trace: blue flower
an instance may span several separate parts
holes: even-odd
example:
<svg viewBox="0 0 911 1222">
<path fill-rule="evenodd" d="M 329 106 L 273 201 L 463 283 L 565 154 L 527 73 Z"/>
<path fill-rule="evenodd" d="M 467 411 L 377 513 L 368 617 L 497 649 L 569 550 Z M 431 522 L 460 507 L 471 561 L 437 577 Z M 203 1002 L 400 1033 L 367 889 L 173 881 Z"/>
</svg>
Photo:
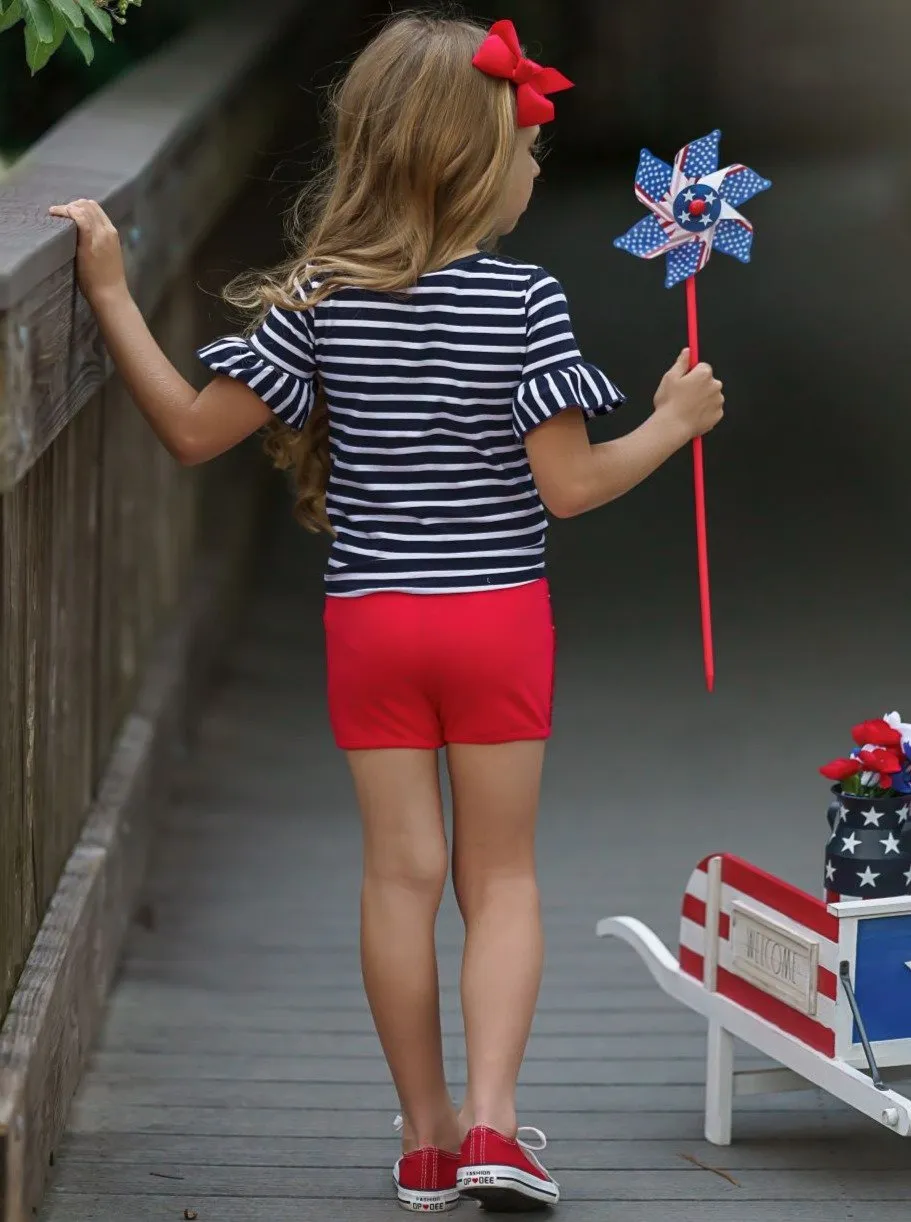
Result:
<svg viewBox="0 0 911 1222">
<path fill-rule="evenodd" d="M 892 776 L 892 787 L 895 792 L 902 794 L 911 794 L 911 768 L 905 767 L 901 772 L 897 773 Z"/>
</svg>

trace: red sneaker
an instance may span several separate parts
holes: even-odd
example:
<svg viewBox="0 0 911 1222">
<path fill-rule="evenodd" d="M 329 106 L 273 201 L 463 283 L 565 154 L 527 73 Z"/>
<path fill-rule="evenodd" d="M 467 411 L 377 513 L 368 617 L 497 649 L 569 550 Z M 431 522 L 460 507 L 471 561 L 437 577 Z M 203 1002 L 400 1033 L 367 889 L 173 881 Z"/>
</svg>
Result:
<svg viewBox="0 0 911 1222">
<path fill-rule="evenodd" d="M 507 1211 L 527 1208 L 534 1204 L 556 1204 L 560 1198 L 559 1187 L 536 1156 L 535 1151 L 546 1149 L 547 1141 L 543 1133 L 533 1128 L 520 1128 L 516 1139 L 509 1139 L 492 1129 L 484 1126 L 477 1126 L 468 1133 L 463 1144 L 456 1183 L 461 1194 L 479 1201 L 484 1206 L 493 1210 Z M 537 1145 L 521 1138 L 524 1133 L 536 1139 Z"/>
<path fill-rule="evenodd" d="M 455 1183 L 461 1156 L 432 1147 L 426 1147 L 401 1156 L 394 1165 L 393 1176 L 400 1205 L 407 1210 L 418 1213 L 448 1212 L 459 1204 L 460 1196 Z M 396 1128 L 401 1129 L 400 1117 L 396 1119 Z"/>
</svg>

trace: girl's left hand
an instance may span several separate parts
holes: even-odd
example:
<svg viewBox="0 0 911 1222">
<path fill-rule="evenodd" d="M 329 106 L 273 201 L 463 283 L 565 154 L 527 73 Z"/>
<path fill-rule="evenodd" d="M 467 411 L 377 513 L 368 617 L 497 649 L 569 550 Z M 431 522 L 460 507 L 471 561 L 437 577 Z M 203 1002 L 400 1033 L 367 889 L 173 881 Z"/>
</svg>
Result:
<svg viewBox="0 0 911 1222">
<path fill-rule="evenodd" d="M 119 293 L 127 288 L 121 245 L 117 230 L 98 203 L 92 200 L 80 199 L 67 204 L 52 206 L 49 210 L 51 215 L 72 220 L 77 228 L 76 270 L 80 286 L 85 297 L 92 304 L 101 298 Z"/>
</svg>

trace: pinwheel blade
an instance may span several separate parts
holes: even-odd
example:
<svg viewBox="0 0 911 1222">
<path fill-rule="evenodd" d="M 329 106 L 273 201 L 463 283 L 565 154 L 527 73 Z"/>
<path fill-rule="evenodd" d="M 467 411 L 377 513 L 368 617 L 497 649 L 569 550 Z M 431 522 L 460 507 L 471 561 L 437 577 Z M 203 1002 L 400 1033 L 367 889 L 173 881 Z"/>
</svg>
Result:
<svg viewBox="0 0 911 1222">
<path fill-rule="evenodd" d="M 686 178 L 691 179 L 703 178 L 718 170 L 721 130 L 717 130 L 690 143 L 679 151 L 675 163 Z"/>
<path fill-rule="evenodd" d="M 704 260 L 705 243 L 699 239 L 694 239 L 678 247 L 669 252 L 667 257 L 665 287 L 671 288 L 695 275 L 699 269 Z"/>
<path fill-rule="evenodd" d="M 748 167 L 744 166 L 737 166 L 726 177 L 720 187 L 720 193 L 723 199 L 734 207 L 738 207 L 759 193 L 768 189 L 772 186 L 771 181 L 764 178 Z"/>
<path fill-rule="evenodd" d="M 647 149 L 642 148 L 635 178 L 636 194 L 646 206 L 660 202 L 669 191 L 673 172 L 671 166 L 655 156 Z"/>
<path fill-rule="evenodd" d="M 743 263 L 750 263 L 753 232 L 751 227 L 739 220 L 720 220 L 715 228 L 713 247 Z"/>
<path fill-rule="evenodd" d="M 667 233 L 654 215 L 650 214 L 641 220 L 623 235 L 614 241 L 614 246 L 642 258 L 655 258 L 666 251 L 670 244 Z"/>
<path fill-rule="evenodd" d="M 772 186 L 771 181 L 764 178 L 748 167 L 740 164 L 734 164 L 704 177 L 702 182 L 716 189 L 723 200 L 735 208 Z"/>
</svg>

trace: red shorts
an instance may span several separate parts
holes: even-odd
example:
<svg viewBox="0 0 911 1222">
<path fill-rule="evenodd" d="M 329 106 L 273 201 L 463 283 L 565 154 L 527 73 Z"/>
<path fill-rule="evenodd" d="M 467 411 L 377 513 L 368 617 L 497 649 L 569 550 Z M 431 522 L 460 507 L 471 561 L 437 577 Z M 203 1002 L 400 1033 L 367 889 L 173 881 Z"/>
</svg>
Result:
<svg viewBox="0 0 911 1222">
<path fill-rule="evenodd" d="M 523 586 L 474 593 L 437 595 L 382 593 L 353 598 L 327 597 L 325 610 L 330 718 L 338 747 L 347 750 L 399 748 L 438 749 L 448 743 L 488 744 L 549 738 L 551 730 L 555 656 L 555 636 L 548 582 L 543 579 Z"/>
</svg>

